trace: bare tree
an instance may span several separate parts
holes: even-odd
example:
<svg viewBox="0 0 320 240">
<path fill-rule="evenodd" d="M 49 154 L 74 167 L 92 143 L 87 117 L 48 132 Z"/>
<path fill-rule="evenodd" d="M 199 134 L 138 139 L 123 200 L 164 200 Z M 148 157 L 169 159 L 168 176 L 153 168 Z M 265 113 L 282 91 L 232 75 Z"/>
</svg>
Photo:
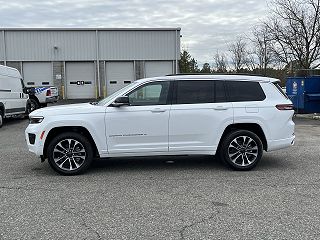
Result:
<svg viewBox="0 0 320 240">
<path fill-rule="evenodd" d="M 252 70 L 256 69 L 257 65 L 256 56 L 253 50 L 246 50 L 246 52 L 244 61 L 246 68 L 250 71 L 254 71 Z"/>
<path fill-rule="evenodd" d="M 246 48 L 247 44 L 244 39 L 243 37 L 238 37 L 234 43 L 230 44 L 229 49 L 229 50 L 231 54 L 231 60 L 233 65 L 236 72 L 239 72 L 245 65 L 246 67 L 247 59 L 247 50 Z"/>
<path fill-rule="evenodd" d="M 250 39 L 253 44 L 253 51 L 252 53 L 256 56 L 257 64 L 257 65 L 261 72 L 263 71 L 264 75 L 266 75 L 266 70 L 268 67 L 273 61 L 273 52 L 272 43 L 270 35 L 266 26 L 262 25 L 263 26 L 257 26 L 253 29 L 252 33 L 253 37 Z"/>
<path fill-rule="evenodd" d="M 299 66 L 306 69 L 320 67 L 319 59 L 320 61 L 320 0 L 273 0 L 271 7 L 272 14 L 264 24 L 267 30 L 270 34 L 273 47 L 273 51 L 276 57 L 282 62 L 289 64 L 293 62 L 298 62 Z"/>
<path fill-rule="evenodd" d="M 221 53 L 219 53 L 218 50 L 214 57 L 214 63 L 216 72 L 220 73 L 224 73 L 227 72 L 227 59 L 225 55 Z"/>
</svg>

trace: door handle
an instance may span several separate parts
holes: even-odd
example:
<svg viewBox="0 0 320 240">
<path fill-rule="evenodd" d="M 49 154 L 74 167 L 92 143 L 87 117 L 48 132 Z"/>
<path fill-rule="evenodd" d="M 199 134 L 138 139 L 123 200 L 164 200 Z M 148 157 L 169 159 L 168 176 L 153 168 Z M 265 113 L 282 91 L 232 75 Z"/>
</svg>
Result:
<svg viewBox="0 0 320 240">
<path fill-rule="evenodd" d="M 155 113 L 159 113 L 167 111 L 165 109 L 155 108 L 156 109 L 152 109 L 151 112 Z"/>
<path fill-rule="evenodd" d="M 222 106 L 221 106 L 214 107 L 214 110 L 219 110 L 217 111 L 223 110 L 227 110 L 228 108 L 229 107 Z"/>
</svg>

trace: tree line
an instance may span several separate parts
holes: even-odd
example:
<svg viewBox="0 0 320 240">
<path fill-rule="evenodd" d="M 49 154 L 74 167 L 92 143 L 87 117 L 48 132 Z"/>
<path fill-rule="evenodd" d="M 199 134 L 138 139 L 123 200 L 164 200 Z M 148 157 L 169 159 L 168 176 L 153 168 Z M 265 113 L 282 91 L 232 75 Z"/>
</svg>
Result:
<svg viewBox="0 0 320 240">
<path fill-rule="evenodd" d="M 254 26 L 250 36 L 237 36 L 234 41 L 228 45 L 228 51 L 224 53 L 218 50 L 212 58 L 214 64 L 204 63 L 200 69 L 197 62 L 186 49 L 182 50 L 179 65 L 181 73 L 224 73 L 228 72 L 235 73 L 249 73 L 256 74 L 284 79 L 285 75 L 298 69 L 315 69 L 320 67 L 320 0 L 272 0 L 269 6 L 269 14 L 267 18 L 258 25 Z"/>
</svg>

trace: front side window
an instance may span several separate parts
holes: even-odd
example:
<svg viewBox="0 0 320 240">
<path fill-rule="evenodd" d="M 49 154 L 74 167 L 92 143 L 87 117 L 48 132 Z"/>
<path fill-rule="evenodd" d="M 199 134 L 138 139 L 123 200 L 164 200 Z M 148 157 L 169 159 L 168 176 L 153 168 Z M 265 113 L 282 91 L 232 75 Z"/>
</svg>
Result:
<svg viewBox="0 0 320 240">
<path fill-rule="evenodd" d="M 129 102 L 131 106 L 135 106 L 156 105 L 163 105 L 167 104 L 170 82 L 152 82 L 154 83 L 149 83 L 142 86 L 136 89 L 132 92 L 127 95 L 129 98 Z"/>
</svg>

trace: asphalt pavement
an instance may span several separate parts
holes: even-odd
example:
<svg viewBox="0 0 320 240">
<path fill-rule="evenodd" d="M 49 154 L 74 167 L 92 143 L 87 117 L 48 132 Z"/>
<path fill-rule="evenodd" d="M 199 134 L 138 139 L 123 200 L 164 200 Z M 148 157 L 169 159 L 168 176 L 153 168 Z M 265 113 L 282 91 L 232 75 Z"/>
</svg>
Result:
<svg viewBox="0 0 320 240">
<path fill-rule="evenodd" d="M 275 152 L 265 153 L 259 165 L 254 170 L 247 172 L 238 172 L 227 169 L 218 160 L 211 157 L 159 157 L 110 159 L 98 162 L 84 175 L 68 177 L 58 175 L 50 168 L 47 162 L 41 163 L 39 159 L 27 150 L 24 135 L 24 130 L 28 124 L 27 120 L 8 120 L 0 131 L 0 239 L 157 239 L 320 239 L 320 121 L 305 119 L 297 119 L 296 134 L 296 146 Z"/>
</svg>

